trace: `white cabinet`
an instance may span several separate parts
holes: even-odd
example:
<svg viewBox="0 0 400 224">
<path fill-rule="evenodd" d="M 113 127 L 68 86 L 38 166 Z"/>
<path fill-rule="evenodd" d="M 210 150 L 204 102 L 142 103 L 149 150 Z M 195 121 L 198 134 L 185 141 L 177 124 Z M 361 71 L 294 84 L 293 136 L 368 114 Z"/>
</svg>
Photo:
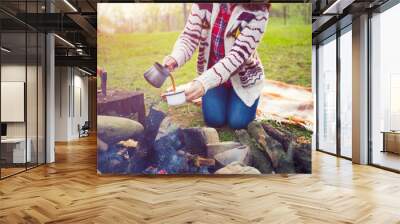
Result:
<svg viewBox="0 0 400 224">
<path fill-rule="evenodd" d="M 25 143 L 25 138 L 8 138 L 6 139 L 2 139 L 1 141 L 2 147 L 7 147 L 8 150 L 12 151 L 12 163 L 20 163 L 31 162 L 32 160 L 32 155 L 31 150 L 32 146 L 32 142 L 30 138 L 29 137 Z M 25 149 L 25 144 L 27 143 L 26 152 Z"/>
</svg>

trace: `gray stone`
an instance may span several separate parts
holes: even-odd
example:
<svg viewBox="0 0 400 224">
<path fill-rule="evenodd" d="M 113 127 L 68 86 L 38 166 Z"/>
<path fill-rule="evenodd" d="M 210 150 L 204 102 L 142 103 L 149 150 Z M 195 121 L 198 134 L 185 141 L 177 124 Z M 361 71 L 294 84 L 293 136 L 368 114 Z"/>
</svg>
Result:
<svg viewBox="0 0 400 224">
<path fill-rule="evenodd" d="M 255 168 L 250 166 L 245 166 L 242 164 L 238 162 L 233 162 L 222 168 L 216 171 L 215 174 L 253 174 L 251 175 L 257 174 L 261 174 L 261 172 Z"/>
<path fill-rule="evenodd" d="M 215 155 L 219 153 L 224 152 L 228 150 L 236 148 L 242 145 L 238 142 L 230 141 L 225 141 L 227 142 L 222 142 L 207 144 L 207 157 L 210 158 L 214 158 Z"/>
<path fill-rule="evenodd" d="M 156 139 L 157 140 L 171 132 L 172 132 L 176 131 L 179 127 L 179 126 L 172 122 L 171 118 L 169 117 L 167 117 L 161 122 L 160 127 L 157 134 Z"/>
<path fill-rule="evenodd" d="M 248 165 L 250 161 L 249 147 L 244 145 L 236 148 L 232 149 L 219 153 L 214 156 L 214 158 L 220 165 L 225 166 L 233 162 L 240 162 L 241 164 Z"/>
<path fill-rule="evenodd" d="M 97 138 L 97 148 L 99 151 L 106 152 L 108 149 L 108 144 L 103 141 L 99 138 Z"/>
<path fill-rule="evenodd" d="M 144 129 L 142 125 L 138 122 L 127 118 L 110 116 L 98 116 L 98 131 L 97 131 L 99 138 L 103 141 L 108 144 L 114 144 L 122 140 L 126 140 L 131 138 L 137 140 L 143 133 Z"/>
<path fill-rule="evenodd" d="M 216 129 L 214 128 L 207 127 L 203 127 L 202 130 L 206 145 L 207 144 L 211 144 L 218 143 L 220 142 L 218 133 Z"/>
</svg>

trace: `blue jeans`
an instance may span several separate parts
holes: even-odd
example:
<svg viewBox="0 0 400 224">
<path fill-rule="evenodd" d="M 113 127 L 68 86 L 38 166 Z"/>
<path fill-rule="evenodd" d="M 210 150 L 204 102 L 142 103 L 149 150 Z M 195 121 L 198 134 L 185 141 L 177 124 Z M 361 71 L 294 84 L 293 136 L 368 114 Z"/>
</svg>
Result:
<svg viewBox="0 0 400 224">
<path fill-rule="evenodd" d="M 246 106 L 238 96 L 232 88 L 227 88 L 223 86 L 218 86 L 218 87 L 208 90 L 206 94 L 202 98 L 202 107 L 204 120 L 207 125 L 211 127 L 221 127 L 227 124 L 230 128 L 235 129 L 242 129 L 246 128 L 249 123 L 255 119 L 256 111 L 258 104 L 259 99 L 256 100 L 254 104 L 250 107 Z"/>
</svg>

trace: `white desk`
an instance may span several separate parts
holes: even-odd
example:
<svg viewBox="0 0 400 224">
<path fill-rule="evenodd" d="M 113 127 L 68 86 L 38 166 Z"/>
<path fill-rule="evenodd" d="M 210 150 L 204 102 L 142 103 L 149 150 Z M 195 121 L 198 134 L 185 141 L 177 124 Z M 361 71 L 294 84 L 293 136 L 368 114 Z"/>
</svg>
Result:
<svg viewBox="0 0 400 224">
<path fill-rule="evenodd" d="M 25 138 L 4 138 L 6 139 L 1 139 L 1 141 L 2 147 L 10 145 L 15 145 L 12 149 L 12 163 L 20 163 L 31 162 L 31 145 L 32 143 L 30 138 L 27 138 L 27 143 L 26 154 L 25 151 Z"/>
</svg>

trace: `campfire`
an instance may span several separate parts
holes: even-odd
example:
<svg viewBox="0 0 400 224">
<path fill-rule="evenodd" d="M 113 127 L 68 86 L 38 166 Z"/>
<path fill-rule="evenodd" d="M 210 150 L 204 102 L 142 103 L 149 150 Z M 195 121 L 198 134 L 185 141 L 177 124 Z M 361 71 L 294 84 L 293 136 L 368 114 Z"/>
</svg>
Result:
<svg viewBox="0 0 400 224">
<path fill-rule="evenodd" d="M 151 108 L 143 125 L 136 121 L 128 118 L 109 116 L 99 116 L 98 121 L 98 172 L 102 174 L 112 173 L 119 174 L 247 174 L 298 173 L 311 173 L 311 147 L 310 142 L 266 122 L 260 121 L 254 121 L 249 125 L 247 130 L 236 130 L 237 141 L 225 142 L 220 142 L 217 130 L 212 128 L 202 127 L 183 128 L 176 125 L 162 112 Z"/>
</svg>

